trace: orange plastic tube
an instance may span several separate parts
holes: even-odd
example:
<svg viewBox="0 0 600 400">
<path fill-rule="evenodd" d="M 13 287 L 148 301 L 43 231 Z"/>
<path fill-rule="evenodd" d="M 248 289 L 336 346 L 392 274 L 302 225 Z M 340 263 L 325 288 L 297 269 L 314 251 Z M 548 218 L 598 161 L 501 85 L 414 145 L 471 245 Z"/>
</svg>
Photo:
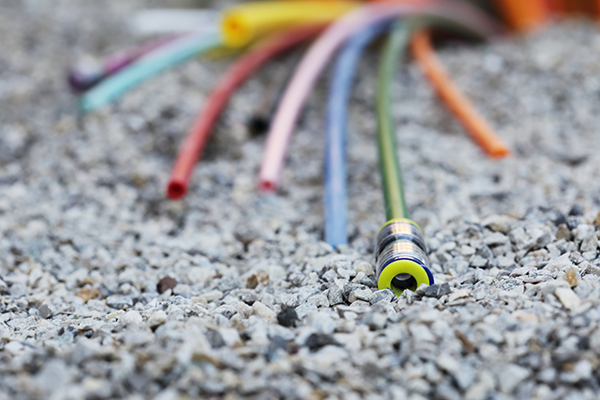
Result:
<svg viewBox="0 0 600 400">
<path fill-rule="evenodd" d="M 295 46 L 316 36 L 327 25 L 321 24 L 293 28 L 281 32 L 257 46 L 238 59 L 232 67 L 224 74 L 210 94 L 205 107 L 198 115 L 192 127 L 185 138 L 181 146 L 166 189 L 167 196 L 171 199 L 179 199 L 185 196 L 193 169 L 208 141 L 212 128 L 234 92 L 246 79 L 272 58 Z"/>
<path fill-rule="evenodd" d="M 414 57 L 419 64 L 425 75 L 441 99 L 455 116 L 478 145 L 490 156 L 496 158 L 507 156 L 510 152 L 488 123 L 476 110 L 472 104 L 452 81 L 439 60 L 436 56 L 432 47 L 429 33 L 425 31 L 419 31 L 414 34 L 411 40 L 411 49 Z"/>
<path fill-rule="evenodd" d="M 567 11 L 566 4 L 566 0 L 546 0 L 546 4 L 549 10 L 549 12 L 555 16 L 563 17 L 565 15 Z"/>
<path fill-rule="evenodd" d="M 504 19 L 512 29 L 519 31 L 526 31 L 538 27 L 547 21 L 549 17 L 549 10 L 545 0 L 494 0 L 497 6 L 504 18 Z"/>
</svg>

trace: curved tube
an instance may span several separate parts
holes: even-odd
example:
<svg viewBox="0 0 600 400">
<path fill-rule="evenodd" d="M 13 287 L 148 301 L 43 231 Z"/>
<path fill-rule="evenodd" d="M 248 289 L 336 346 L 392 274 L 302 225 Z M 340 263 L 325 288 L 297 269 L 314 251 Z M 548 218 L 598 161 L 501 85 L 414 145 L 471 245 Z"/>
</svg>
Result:
<svg viewBox="0 0 600 400">
<path fill-rule="evenodd" d="M 127 49 L 108 56 L 94 70 L 90 70 L 73 68 L 68 74 L 68 82 L 72 90 L 76 92 L 84 92 L 96 85 L 101 81 L 125 68 L 143 56 L 171 42 L 180 36 L 176 35 L 147 42 L 139 46 Z"/>
<path fill-rule="evenodd" d="M 259 175 L 259 189 L 264 192 L 276 191 L 288 144 L 300 110 L 315 82 L 328 60 L 338 47 L 350 37 L 354 32 L 372 24 L 395 17 L 420 13 L 448 18 L 470 27 L 484 37 L 492 36 L 502 30 L 494 21 L 481 12 L 465 3 L 458 1 L 446 0 L 442 3 L 432 3 L 425 7 L 419 8 L 408 4 L 378 3 L 371 4 L 361 7 L 343 18 L 330 27 L 309 50 L 299 65 L 279 107 L 268 137 L 264 156 Z"/>
<path fill-rule="evenodd" d="M 224 44 L 231 47 L 242 47 L 246 45 L 260 37 L 278 30 L 301 24 L 316 24 L 329 23 L 355 8 L 360 4 L 355 1 L 336 1 L 326 2 L 314 1 L 288 1 L 266 2 L 247 3 L 234 6 L 224 12 L 221 24 Z"/>
<path fill-rule="evenodd" d="M 328 100 L 327 112 L 325 171 L 325 241 L 334 247 L 347 243 L 346 188 L 346 159 L 345 155 L 347 124 L 347 107 L 351 88 L 359 61 L 364 50 L 374 39 L 389 28 L 389 22 L 371 25 L 354 35 L 345 46 L 338 57 L 332 73 L 332 78 Z"/>
<path fill-rule="evenodd" d="M 235 89 L 239 86 L 253 73 L 273 57 L 315 36 L 323 29 L 323 25 L 314 25 L 295 28 L 277 35 L 266 43 L 242 56 L 223 76 L 212 91 L 207 101 L 206 106 L 198 115 L 192 127 L 185 138 L 181 146 L 166 189 L 167 196 L 172 199 L 180 199 L 186 194 L 191 173 L 208 140 L 211 130 Z"/>
<path fill-rule="evenodd" d="M 379 160 L 383 192 L 385 201 L 386 215 L 387 220 L 402 218 L 408 218 L 408 213 L 404 195 L 403 182 L 391 114 L 391 87 L 393 76 L 397 68 L 397 61 L 408 46 L 411 34 L 411 28 L 405 24 L 398 24 L 388 40 L 383 53 L 380 65 L 377 86 L 377 99 L 376 103 L 378 131 L 377 133 Z"/>
<path fill-rule="evenodd" d="M 104 105 L 117 98 L 133 87 L 154 75 L 172 66 L 182 62 L 198 54 L 217 47 L 221 44 L 220 35 L 215 32 L 208 34 L 206 32 L 188 35 L 167 44 L 141 58 L 117 74 L 106 79 L 98 85 L 83 95 L 80 101 L 80 109 L 84 112 L 92 111 Z"/>
<path fill-rule="evenodd" d="M 418 31 L 413 36 L 411 43 L 412 53 L 431 85 L 448 108 L 452 112 L 475 142 L 480 146 L 485 153 L 492 157 L 499 158 L 507 156 L 510 151 L 496 134 L 487 121 L 477 111 L 473 105 L 450 78 L 432 48 L 429 34 L 425 31 Z"/>
</svg>

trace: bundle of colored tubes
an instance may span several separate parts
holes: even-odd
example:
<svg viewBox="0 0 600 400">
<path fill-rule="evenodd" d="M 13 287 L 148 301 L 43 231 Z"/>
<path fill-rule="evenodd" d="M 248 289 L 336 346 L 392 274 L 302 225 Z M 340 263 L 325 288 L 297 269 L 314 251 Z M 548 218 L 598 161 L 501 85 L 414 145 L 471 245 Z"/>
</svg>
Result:
<svg viewBox="0 0 600 400">
<path fill-rule="evenodd" d="M 557 0 L 387 0 L 365 2 L 339 0 L 333 1 L 293 0 L 246 3 L 229 8 L 201 30 L 181 33 L 157 39 L 109 57 L 91 72 L 74 71 L 68 76 L 71 87 L 80 94 L 79 104 L 81 112 L 90 112 L 111 102 L 145 80 L 168 68 L 203 53 L 219 49 L 232 50 L 242 54 L 218 81 L 181 144 L 166 190 L 168 198 L 181 199 L 186 195 L 192 172 L 204 149 L 214 125 L 236 89 L 249 77 L 271 59 L 302 44 L 313 41 L 294 70 L 273 107 L 273 116 L 262 120 L 262 128 L 269 130 L 257 186 L 262 193 L 274 192 L 278 187 L 289 141 L 299 114 L 317 79 L 337 50 L 341 48 L 334 66 L 326 112 L 325 211 L 325 240 L 335 247 L 348 243 L 346 207 L 346 162 L 345 158 L 347 109 L 353 77 L 362 53 L 376 37 L 389 35 L 382 52 L 377 81 L 377 97 L 373 115 L 377 117 L 380 168 L 387 220 L 377 236 L 376 269 L 379 289 L 389 288 L 398 295 L 407 289 L 416 290 L 421 284 L 432 285 L 435 279 L 428 267 L 427 250 L 422 232 L 416 223 L 409 220 L 390 109 L 390 84 L 400 58 L 409 48 L 430 84 L 476 144 L 492 158 L 505 157 L 510 152 L 486 121 L 452 81 L 433 51 L 428 28 L 458 32 L 486 40 L 505 32 L 497 17 L 514 30 L 525 30 L 543 23 L 552 12 L 563 14 L 567 11 L 563 3 Z M 595 1 L 597 8 L 600 16 L 600 1 Z"/>
</svg>

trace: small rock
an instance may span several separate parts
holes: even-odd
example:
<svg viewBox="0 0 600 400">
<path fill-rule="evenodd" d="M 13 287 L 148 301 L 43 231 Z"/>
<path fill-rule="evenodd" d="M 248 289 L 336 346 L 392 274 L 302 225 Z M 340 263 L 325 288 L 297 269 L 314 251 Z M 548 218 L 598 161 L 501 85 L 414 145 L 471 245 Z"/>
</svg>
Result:
<svg viewBox="0 0 600 400">
<path fill-rule="evenodd" d="M 508 278 L 500 283 L 498 286 L 499 289 L 504 291 L 511 292 L 519 293 L 520 294 L 524 292 L 524 286 L 522 282 L 514 278 Z"/>
<path fill-rule="evenodd" d="M 567 266 L 571 265 L 570 254 L 566 253 L 561 256 L 549 262 L 544 268 L 546 270 L 560 270 Z"/>
<path fill-rule="evenodd" d="M 257 301 L 252 305 L 253 313 L 253 314 L 266 319 L 269 320 L 275 320 L 277 316 L 275 312 L 261 302 Z"/>
<path fill-rule="evenodd" d="M 465 390 L 472 386 L 475 381 L 476 377 L 476 371 L 471 365 L 467 364 L 461 368 L 454 372 L 453 376 L 457 384 L 461 390 Z"/>
<path fill-rule="evenodd" d="M 460 364 L 457 359 L 457 357 L 452 356 L 447 353 L 443 353 L 438 356 L 435 362 L 441 369 L 451 374 L 455 372 L 460 368 Z"/>
<path fill-rule="evenodd" d="M 565 372 L 560 375 L 560 380 L 567 383 L 574 384 L 581 381 L 586 381 L 592 377 L 592 366 L 589 360 L 582 360 L 577 362 L 571 371 Z"/>
<path fill-rule="evenodd" d="M 508 233 L 511 228 L 512 219 L 508 217 L 503 215 L 493 215 L 483 220 L 482 225 L 488 228 L 494 232 L 500 232 L 504 234 Z"/>
<path fill-rule="evenodd" d="M 363 301 L 369 301 L 369 296 L 371 295 L 371 291 L 368 289 L 355 289 L 357 290 L 350 291 L 348 295 L 348 300 L 351 304 L 358 300 Z"/>
<path fill-rule="evenodd" d="M 336 325 L 332 318 L 328 313 L 320 312 L 312 312 L 307 316 L 306 323 L 307 325 L 313 328 L 316 332 L 329 335 L 333 333 Z"/>
<path fill-rule="evenodd" d="M 475 250 L 473 247 L 466 245 L 462 245 L 460 251 L 461 255 L 467 257 L 472 255 L 475 254 Z"/>
<path fill-rule="evenodd" d="M 241 318 L 245 319 L 251 316 L 252 314 L 252 307 L 251 307 L 244 303 L 238 303 L 235 308 L 237 312 Z"/>
<path fill-rule="evenodd" d="M 112 308 L 118 309 L 122 309 L 133 306 L 133 301 L 131 297 L 118 295 L 112 295 L 106 298 L 106 304 Z"/>
<path fill-rule="evenodd" d="M 396 297 L 394 293 L 389 289 L 385 288 L 387 289 L 380 290 L 372 293 L 368 298 L 369 303 L 372 305 L 377 303 L 383 301 L 391 302 Z"/>
<path fill-rule="evenodd" d="M 518 310 L 514 312 L 513 311 L 512 316 L 518 320 L 525 323 L 532 322 L 537 322 L 537 317 L 533 314 L 526 312 L 522 310 Z"/>
<path fill-rule="evenodd" d="M 240 295 L 240 300 L 241 300 L 245 303 L 250 306 L 255 302 L 258 300 L 257 296 L 255 293 L 251 292 L 245 292 L 241 294 Z"/>
<path fill-rule="evenodd" d="M 26 285 L 25 285 L 21 283 L 13 283 L 9 290 L 10 295 L 15 298 L 18 298 L 27 295 L 28 291 Z"/>
<path fill-rule="evenodd" d="M 266 357 L 268 361 L 272 361 L 277 358 L 278 349 L 279 350 L 287 351 L 287 342 L 282 336 L 276 335 L 278 336 L 273 337 L 270 342 L 268 347 Z"/>
<path fill-rule="evenodd" d="M 165 292 L 169 289 L 173 289 L 177 285 L 177 281 L 173 278 L 168 276 L 159 280 L 156 287 L 158 293 L 161 294 Z"/>
<path fill-rule="evenodd" d="M 470 292 L 466 289 L 460 289 L 455 291 L 449 295 L 448 300 L 449 303 L 459 299 L 470 297 Z"/>
<path fill-rule="evenodd" d="M 318 294 L 309 298 L 308 301 L 312 303 L 317 307 L 329 307 L 329 302 L 326 296 L 322 294 Z"/>
<path fill-rule="evenodd" d="M 581 224 L 580 223 L 575 230 L 575 239 L 579 241 L 583 241 L 590 238 L 594 235 L 595 231 L 595 227 L 593 225 Z"/>
<path fill-rule="evenodd" d="M 0 293 L 4 293 L 8 292 L 8 286 L 1 278 L 0 280 Z"/>
<path fill-rule="evenodd" d="M 215 330 L 211 329 L 207 329 L 205 335 L 208 341 L 213 349 L 217 349 L 222 347 L 226 344 L 223 338 L 219 332 Z"/>
<path fill-rule="evenodd" d="M 317 307 L 313 304 L 308 302 L 302 304 L 295 308 L 297 315 L 300 320 L 304 320 L 304 318 L 312 312 L 317 310 Z"/>
<path fill-rule="evenodd" d="M 369 327 L 371 331 L 376 331 L 384 328 L 387 321 L 387 317 L 385 314 L 378 312 L 371 312 L 366 314 L 362 321 L 364 323 Z"/>
<path fill-rule="evenodd" d="M 50 392 L 63 388 L 68 385 L 72 378 L 72 374 L 65 362 L 61 360 L 51 359 L 46 363 L 45 363 L 39 372 L 35 375 L 34 380 L 37 386 L 38 386 L 45 391 Z"/>
<path fill-rule="evenodd" d="M 328 345 L 340 345 L 334 340 L 333 336 L 320 333 L 313 333 L 306 339 L 305 346 L 309 348 L 313 352 L 314 352 Z"/>
<path fill-rule="evenodd" d="M 163 324 L 167 321 L 167 314 L 162 310 L 158 310 L 153 313 L 148 320 L 148 322 L 149 326 L 153 328 L 159 326 Z"/>
<path fill-rule="evenodd" d="M 488 266 L 489 262 L 489 260 L 479 255 L 473 255 L 470 259 L 469 263 L 471 267 L 476 268 L 484 268 Z"/>
<path fill-rule="evenodd" d="M 298 316 L 294 308 L 290 307 L 285 307 L 277 316 L 277 320 L 280 325 L 287 327 L 291 327 L 296 326 L 298 320 Z"/>
<path fill-rule="evenodd" d="M 358 261 L 354 263 L 357 273 L 363 272 L 366 276 L 372 276 L 374 275 L 374 271 L 373 266 L 369 263 L 365 261 Z"/>
<path fill-rule="evenodd" d="M 576 204 L 575 206 L 574 204 L 568 214 L 570 216 L 582 216 L 583 214 L 583 209 L 581 205 Z"/>
<path fill-rule="evenodd" d="M 454 241 L 450 242 L 447 242 L 443 244 L 439 247 L 438 252 L 443 253 L 445 252 L 448 253 L 455 249 L 456 249 L 457 245 Z"/>
<path fill-rule="evenodd" d="M 449 283 L 445 282 L 441 284 L 435 284 L 424 288 L 424 296 L 429 297 L 434 297 L 439 298 L 452 292 L 450 288 Z"/>
<path fill-rule="evenodd" d="M 330 306 L 333 306 L 344 303 L 343 292 L 337 285 L 332 285 L 329 289 L 328 294 L 328 298 Z"/>
<path fill-rule="evenodd" d="M 499 232 L 495 232 L 490 235 L 486 236 L 484 239 L 484 243 L 489 246 L 496 246 L 508 243 L 509 242 L 509 238 L 505 235 Z"/>
<path fill-rule="evenodd" d="M 52 307 L 46 303 L 43 303 L 38 309 L 39 314 L 41 318 L 47 319 L 53 317 L 54 313 L 53 307 Z"/>
<path fill-rule="evenodd" d="M 263 270 L 259 270 L 251 275 L 246 281 L 246 287 L 250 289 L 254 289 L 261 283 L 266 283 L 269 281 L 269 277 L 268 273 Z"/>
<path fill-rule="evenodd" d="M 563 278 L 569 283 L 571 287 L 576 287 L 581 281 L 581 277 L 578 271 L 574 268 L 570 268 L 566 273 Z"/>
<path fill-rule="evenodd" d="M 581 245 L 580 246 L 580 251 L 583 253 L 590 252 L 594 252 L 597 250 L 598 246 L 598 240 L 595 235 L 593 235 L 588 238 L 582 241 Z"/>
<path fill-rule="evenodd" d="M 349 269 L 351 268 L 351 264 L 347 256 L 343 255 L 334 255 L 329 258 L 327 264 L 328 268 L 339 269 Z"/>
<path fill-rule="evenodd" d="M 208 302 L 212 302 L 220 300 L 222 297 L 223 299 L 223 292 L 222 292 L 219 290 L 213 290 L 208 292 L 207 292 L 202 295 Z"/>
<path fill-rule="evenodd" d="M 524 267 L 515 268 L 515 269 L 511 271 L 510 276 L 513 277 L 517 277 L 525 275 L 532 271 L 536 271 L 538 269 L 532 266 L 522 266 Z"/>
<path fill-rule="evenodd" d="M 239 282 L 237 280 L 233 279 L 219 279 L 217 285 L 217 289 L 218 289 L 223 292 L 227 292 L 236 288 L 239 286 Z"/>
<path fill-rule="evenodd" d="M 590 274 L 598 276 L 600 276 L 600 266 L 588 262 L 585 264 L 585 268 L 583 268 L 586 274 Z"/>
<path fill-rule="evenodd" d="M 89 300 L 96 298 L 100 293 L 98 289 L 91 287 L 84 287 L 77 292 L 77 296 L 83 299 L 83 300 L 86 304 Z"/>
<path fill-rule="evenodd" d="M 581 301 L 577 295 L 571 288 L 558 287 L 555 292 L 556 297 L 557 297 L 566 309 L 572 310 L 577 308 L 581 305 Z"/>
<path fill-rule="evenodd" d="M 121 321 L 127 324 L 140 324 L 143 320 L 143 319 L 140 313 L 136 311 L 128 311 L 121 317 Z"/>
<path fill-rule="evenodd" d="M 499 376 L 499 382 L 500 390 L 505 393 L 508 394 L 512 393 L 521 382 L 528 378 L 530 374 L 529 370 L 514 364 L 511 364 L 503 368 L 500 366 L 501 370 Z"/>
<path fill-rule="evenodd" d="M 595 218 L 593 222 L 595 224 L 593 225 L 599 226 L 600 224 L 600 213 L 599 211 Z"/>
<path fill-rule="evenodd" d="M 444 266 L 444 271 L 448 271 L 452 270 L 456 272 L 457 275 L 461 275 L 467 272 L 469 268 L 469 262 L 464 260 L 461 258 L 454 258 L 445 263 L 444 262 L 443 268 Z"/>
<path fill-rule="evenodd" d="M 568 227 L 564 224 L 560 224 L 562 225 L 559 225 L 556 233 L 556 239 L 559 240 L 563 239 L 565 240 L 569 240 L 571 236 L 571 232 Z"/>
</svg>

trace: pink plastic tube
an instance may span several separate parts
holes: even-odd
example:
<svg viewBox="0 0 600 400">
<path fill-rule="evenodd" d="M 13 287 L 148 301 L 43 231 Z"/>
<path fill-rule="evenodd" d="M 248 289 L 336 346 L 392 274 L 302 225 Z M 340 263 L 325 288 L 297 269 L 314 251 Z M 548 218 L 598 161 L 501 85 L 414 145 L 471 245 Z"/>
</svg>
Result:
<svg viewBox="0 0 600 400">
<path fill-rule="evenodd" d="M 412 4 L 388 2 L 366 5 L 350 13 L 328 28 L 311 47 L 301 61 L 282 99 L 269 132 L 259 175 L 259 190 L 263 192 L 272 192 L 277 189 L 289 141 L 302 107 L 320 74 L 335 51 L 350 37 L 356 32 L 372 24 L 396 17 L 419 14 L 437 16 L 457 21 L 475 30 L 485 38 L 500 33 L 502 29 L 497 22 L 468 4 L 454 0 L 444 0 L 443 2 L 425 1 L 423 6 L 416 6 Z"/>
</svg>

